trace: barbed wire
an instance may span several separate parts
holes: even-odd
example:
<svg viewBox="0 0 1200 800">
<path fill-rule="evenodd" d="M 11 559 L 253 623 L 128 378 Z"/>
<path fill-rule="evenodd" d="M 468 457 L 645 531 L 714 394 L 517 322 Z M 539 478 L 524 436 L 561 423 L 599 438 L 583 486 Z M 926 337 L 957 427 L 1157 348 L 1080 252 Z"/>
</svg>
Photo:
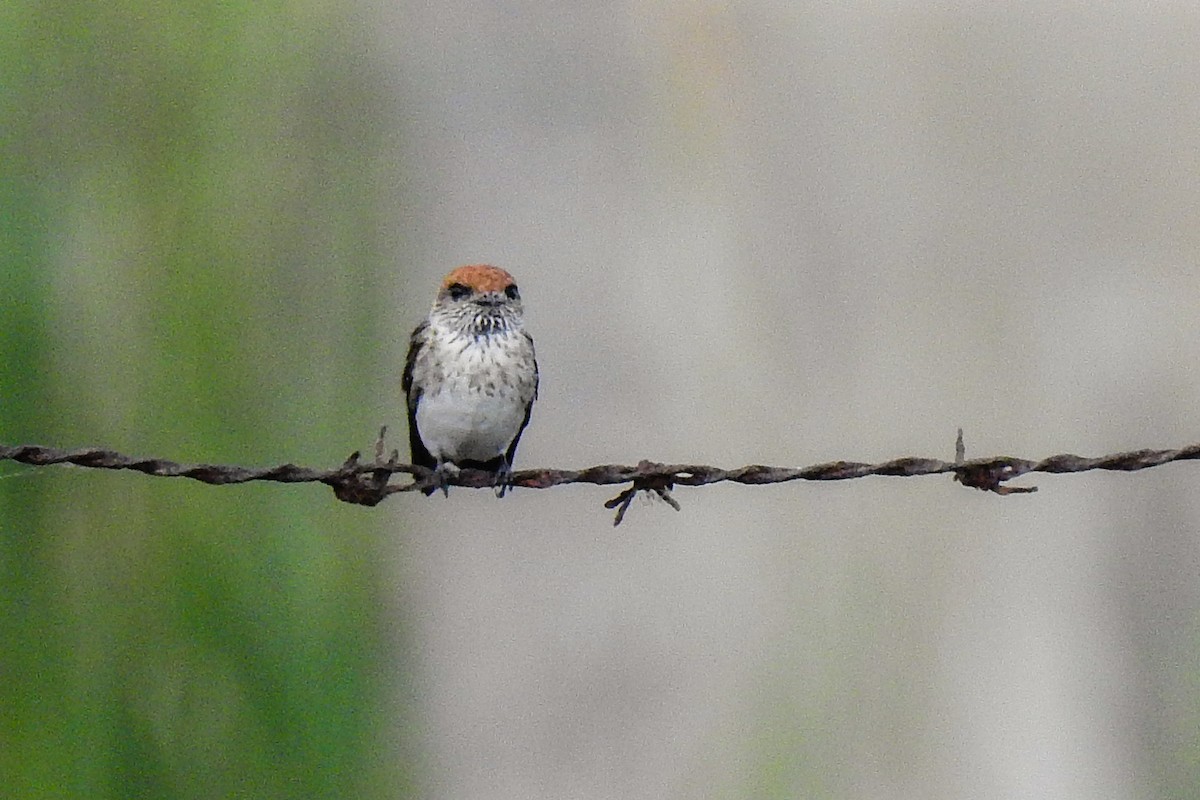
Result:
<svg viewBox="0 0 1200 800">
<path fill-rule="evenodd" d="M 725 481 L 755 486 L 800 480 L 815 481 L 848 480 L 870 476 L 911 477 L 950 473 L 965 486 L 1004 495 L 1037 492 L 1037 487 L 1009 487 L 1005 482 L 1029 473 L 1074 473 L 1094 470 L 1137 471 L 1177 461 L 1200 459 L 1200 443 L 1169 450 L 1144 449 L 1090 458 L 1065 453 L 1037 460 L 998 456 L 966 460 L 962 429 L 958 430 L 954 462 L 933 458 L 905 457 L 877 463 L 834 461 L 798 468 L 749 465 L 734 469 L 640 461 L 636 466 L 600 465 L 579 470 L 529 469 L 512 472 L 510 486 L 541 489 L 567 484 L 630 485 L 604 506 L 616 510 L 614 525 L 620 524 L 634 497 L 641 491 L 659 497 L 679 511 L 679 507 L 670 492 L 676 486 L 703 486 Z M 139 458 L 100 448 L 62 449 L 37 445 L 0 445 L 0 459 L 35 466 L 66 464 L 87 468 L 137 471 L 151 476 L 187 478 L 215 486 L 261 481 L 288 483 L 322 483 L 331 486 L 338 500 L 373 507 L 390 495 L 448 485 L 471 488 L 495 488 L 495 474 L 468 468 L 443 477 L 422 466 L 400 463 L 396 449 L 385 458 L 385 427 L 377 439 L 373 461 L 364 462 L 356 451 L 340 467 L 322 470 L 287 464 L 264 468 L 208 464 L 184 464 L 160 458 Z M 393 474 L 411 474 L 412 482 L 395 485 L 389 481 Z"/>
</svg>

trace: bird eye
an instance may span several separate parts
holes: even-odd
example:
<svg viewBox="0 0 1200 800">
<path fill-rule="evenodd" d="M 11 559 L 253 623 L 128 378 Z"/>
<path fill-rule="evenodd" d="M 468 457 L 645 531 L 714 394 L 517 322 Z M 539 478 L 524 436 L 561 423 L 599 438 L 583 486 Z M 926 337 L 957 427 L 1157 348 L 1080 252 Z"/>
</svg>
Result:
<svg viewBox="0 0 1200 800">
<path fill-rule="evenodd" d="M 448 294 L 452 300 L 461 300 L 467 297 L 471 294 L 471 289 L 463 284 L 459 283 L 452 283 L 447 289 Z"/>
<path fill-rule="evenodd" d="M 509 284 L 505 289 L 505 294 L 508 299 L 513 300 L 517 300 L 519 296 L 518 287 L 514 284 Z"/>
</svg>

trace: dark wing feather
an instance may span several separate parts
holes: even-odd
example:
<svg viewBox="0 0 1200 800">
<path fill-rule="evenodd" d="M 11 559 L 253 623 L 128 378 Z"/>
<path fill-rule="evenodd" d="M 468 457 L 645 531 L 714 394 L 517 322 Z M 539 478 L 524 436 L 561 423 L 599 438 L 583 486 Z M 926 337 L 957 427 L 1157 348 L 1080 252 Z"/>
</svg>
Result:
<svg viewBox="0 0 1200 800">
<path fill-rule="evenodd" d="M 424 445 L 417 430 L 416 411 L 421 395 L 420 387 L 413 387 L 413 373 L 422 335 L 428 326 L 426 322 L 422 322 L 412 333 L 402 380 L 402 388 L 406 395 L 410 447 L 412 463 L 432 469 L 437 467 L 436 461 Z"/>
<path fill-rule="evenodd" d="M 519 441 L 530 420 L 533 403 L 537 398 L 537 391 L 540 378 L 536 358 L 534 358 L 534 391 L 526 408 L 524 418 L 506 453 L 507 463 L 510 468 L 514 462 L 515 454 Z M 532 339 L 528 333 L 524 333 L 532 348 Z"/>
</svg>

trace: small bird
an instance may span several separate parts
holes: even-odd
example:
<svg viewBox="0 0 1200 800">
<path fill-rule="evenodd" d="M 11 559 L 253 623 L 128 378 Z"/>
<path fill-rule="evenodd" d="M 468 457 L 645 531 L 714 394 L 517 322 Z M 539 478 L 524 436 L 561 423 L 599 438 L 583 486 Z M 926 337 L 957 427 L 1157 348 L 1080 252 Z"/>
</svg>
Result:
<svg viewBox="0 0 1200 800">
<path fill-rule="evenodd" d="M 524 330 L 522 303 L 516 283 L 507 271 L 490 265 L 468 265 L 452 270 L 444 279 L 428 316 L 412 333 L 401 386 L 406 393 L 412 463 L 436 470 L 441 490 L 448 496 L 447 476 L 465 467 L 495 472 L 496 497 L 502 497 L 511 485 L 512 465 L 519 439 L 528 423 L 538 387 L 539 377 L 532 337 Z M 437 490 L 433 487 L 423 490 L 427 496 Z"/>
</svg>

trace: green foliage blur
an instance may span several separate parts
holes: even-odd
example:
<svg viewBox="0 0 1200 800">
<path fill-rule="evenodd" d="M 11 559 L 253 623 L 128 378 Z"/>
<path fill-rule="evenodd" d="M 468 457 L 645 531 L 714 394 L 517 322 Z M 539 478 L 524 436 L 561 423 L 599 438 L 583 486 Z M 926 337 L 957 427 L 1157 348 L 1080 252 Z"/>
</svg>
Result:
<svg viewBox="0 0 1200 800">
<path fill-rule="evenodd" d="M 384 339 L 391 331 L 382 290 L 399 278 L 384 263 L 380 236 L 397 225 L 378 211 L 396 173 L 383 151 L 393 124 L 363 23 L 352 20 L 353 5 L 135 0 L 45 3 L 15 1 L 0 7 L 0 442 L 107 447 L 137 455 L 219 463 L 336 465 L 396 412 Z M 386 560 L 395 543 L 383 535 L 380 512 L 336 503 L 326 487 L 261 484 L 230 487 L 73 468 L 31 469 L 0 463 L 0 784 L 4 798 L 404 797 L 413 793 L 415 750 L 406 742 L 404 634 L 387 615 Z"/>
</svg>

